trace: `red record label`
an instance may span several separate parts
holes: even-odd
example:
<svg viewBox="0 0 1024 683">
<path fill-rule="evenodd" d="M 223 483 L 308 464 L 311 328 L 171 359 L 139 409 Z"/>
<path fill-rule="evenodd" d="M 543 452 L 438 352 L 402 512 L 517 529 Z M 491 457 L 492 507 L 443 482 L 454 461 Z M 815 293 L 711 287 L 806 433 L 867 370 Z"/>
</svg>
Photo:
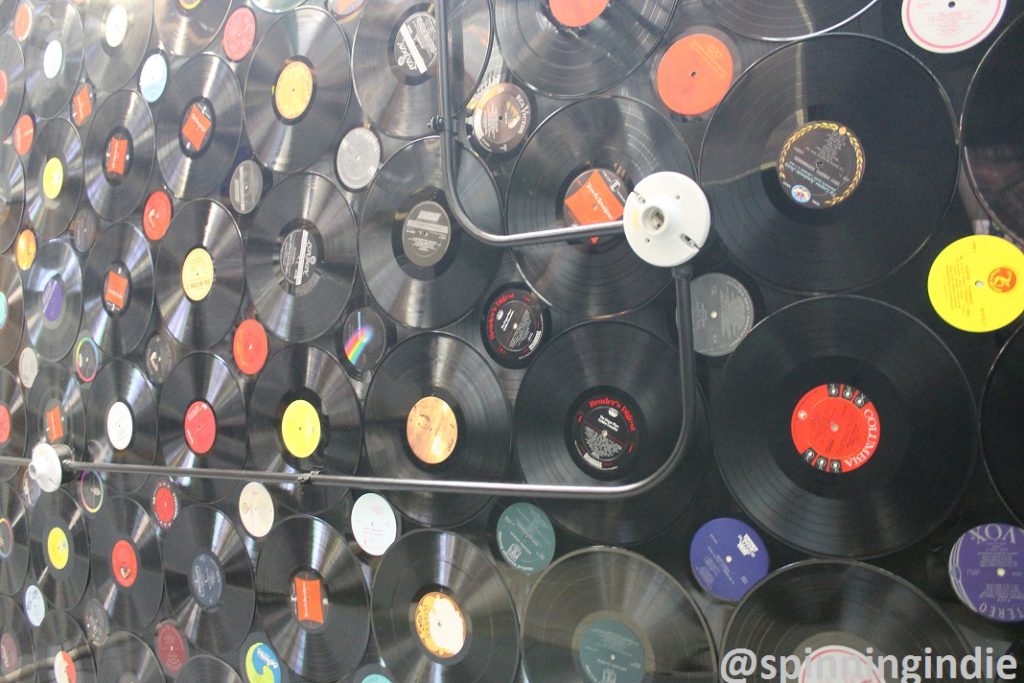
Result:
<svg viewBox="0 0 1024 683">
<path fill-rule="evenodd" d="M 151 503 L 154 516 L 159 526 L 165 529 L 169 527 L 174 521 L 178 513 L 178 500 L 170 482 L 164 480 L 157 483 Z"/>
<path fill-rule="evenodd" d="M 105 280 L 104 295 L 104 301 L 114 310 L 118 312 L 122 311 L 126 306 L 129 283 L 129 279 L 122 274 L 112 269 L 108 272 Z"/>
<path fill-rule="evenodd" d="M 266 331 L 262 324 L 254 319 L 247 319 L 241 323 L 234 334 L 232 347 L 234 360 L 239 369 L 245 374 L 254 375 L 261 371 L 267 359 L 269 351 L 269 343 Z"/>
<path fill-rule="evenodd" d="M 9 409 L 6 404 L 0 403 L 0 445 L 6 445 L 10 438 L 11 432 L 11 417 Z"/>
<path fill-rule="evenodd" d="M 94 95 L 91 87 L 86 83 L 81 86 L 72 99 L 72 115 L 75 125 L 80 127 L 88 120 L 92 113 L 93 109 Z"/>
<path fill-rule="evenodd" d="M 0 107 L 2 107 L 6 102 L 9 91 L 9 82 L 6 70 L 0 68 Z"/>
<path fill-rule="evenodd" d="M 170 622 L 164 622 L 157 627 L 156 638 L 156 653 L 165 671 L 172 676 L 180 672 L 188 659 L 189 653 L 187 644 L 177 626 Z"/>
<path fill-rule="evenodd" d="M 122 588 L 131 588 L 135 583 L 138 573 L 138 556 L 133 546 L 129 541 L 122 539 L 115 544 L 111 554 L 111 560 L 112 572 L 115 580 Z"/>
<path fill-rule="evenodd" d="M 200 102 L 196 102 L 189 108 L 181 128 L 181 134 L 191 153 L 198 154 L 203 152 L 213 125 L 211 109 Z"/>
<path fill-rule="evenodd" d="M 31 30 L 32 22 L 33 18 L 31 9 L 26 2 L 22 2 L 19 6 L 14 17 L 13 29 L 14 37 L 20 42 L 24 42 L 27 38 Z"/>
<path fill-rule="evenodd" d="M 64 419 L 61 405 L 57 403 L 45 411 L 44 417 L 47 440 L 52 444 L 60 442 L 64 436 Z"/>
<path fill-rule="evenodd" d="M 836 383 L 818 386 L 807 392 L 797 404 L 792 414 L 791 433 L 794 446 L 808 464 L 818 470 L 834 473 L 848 473 L 865 465 L 877 450 L 880 439 L 880 419 L 876 408 L 866 395 L 853 386 Z"/>
<path fill-rule="evenodd" d="M 126 175 L 126 169 L 129 141 L 124 135 L 113 135 L 108 142 L 106 154 L 106 170 L 108 174 L 122 177 Z"/>
<path fill-rule="evenodd" d="M 253 48 L 256 32 L 256 19 L 255 14 L 249 7 L 239 7 L 230 14 L 225 25 L 222 41 L 223 48 L 225 55 L 229 60 L 237 62 L 247 57 Z"/>
<path fill-rule="evenodd" d="M 675 113 L 685 116 L 696 116 L 709 111 L 719 104 L 731 86 L 735 71 L 733 56 L 725 42 L 713 35 L 698 33 L 679 38 L 664 54 L 657 67 L 656 82 L 658 94 L 665 105 Z"/>
<path fill-rule="evenodd" d="M 31 149 L 34 138 L 35 130 L 34 120 L 30 114 L 24 113 L 19 118 L 16 123 L 13 133 L 13 145 L 16 152 L 23 157 L 28 155 Z"/>
<path fill-rule="evenodd" d="M 192 451 L 198 455 L 205 455 L 211 450 L 216 438 L 217 430 L 216 419 L 213 409 L 206 401 L 198 400 L 190 405 L 185 414 L 183 422 L 185 440 Z"/>
<path fill-rule="evenodd" d="M 609 4 L 610 0 L 549 0 L 549 8 L 554 19 L 560 24 L 568 28 L 582 28 L 593 22 L 602 14 Z"/>
<path fill-rule="evenodd" d="M 323 594 L 321 581 L 315 577 L 305 578 L 301 574 L 295 576 L 293 580 L 293 588 L 295 596 L 295 610 L 297 620 L 303 624 L 311 624 L 317 626 L 323 626 L 325 622 L 323 607 Z"/>
<path fill-rule="evenodd" d="M 158 241 L 162 239 L 168 230 L 173 214 L 173 207 L 169 196 L 164 190 L 157 190 L 150 195 L 145 203 L 143 217 L 143 225 L 145 233 L 151 241 Z"/>
</svg>

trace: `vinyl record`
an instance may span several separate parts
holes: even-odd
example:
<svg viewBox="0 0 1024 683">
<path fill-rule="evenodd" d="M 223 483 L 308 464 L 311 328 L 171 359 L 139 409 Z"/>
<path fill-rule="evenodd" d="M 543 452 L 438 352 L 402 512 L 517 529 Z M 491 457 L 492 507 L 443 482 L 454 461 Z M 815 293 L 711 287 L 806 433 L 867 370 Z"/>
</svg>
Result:
<svg viewBox="0 0 1024 683">
<path fill-rule="evenodd" d="M 12 361 L 19 349 L 23 333 L 24 323 L 24 310 L 22 277 L 15 263 L 10 258 L 1 258 L 0 263 L 0 365 L 6 365 Z"/>
<path fill-rule="evenodd" d="M 243 683 L 237 672 L 221 659 L 208 655 L 199 654 L 191 657 L 175 677 L 175 683 L 207 683 L 214 681 L 221 683 Z"/>
<path fill-rule="evenodd" d="M 105 352 L 118 356 L 125 356 L 137 348 L 148 330 L 154 306 L 153 263 L 148 240 L 138 228 L 129 223 L 119 223 L 105 229 L 91 250 L 84 269 L 85 290 L 84 319 L 83 328 Z"/>
<path fill-rule="evenodd" d="M 32 683 L 36 681 L 32 632 L 30 625 L 22 609 L 16 601 L 3 595 L 0 599 L 0 673 L 4 680 L 13 683 Z"/>
<path fill-rule="evenodd" d="M 81 459 L 85 442 L 84 405 L 78 381 L 70 371 L 58 364 L 43 362 L 28 393 L 28 443 L 33 445 L 41 441 L 54 445 L 63 444 L 72 448 L 75 459 Z"/>
<path fill-rule="evenodd" d="M 418 329 L 443 327 L 466 315 L 483 295 L 500 264 L 501 251 L 477 241 L 465 233 L 450 212 L 441 171 L 441 150 L 439 138 L 431 137 L 411 143 L 394 154 L 384 165 L 367 191 L 362 208 L 358 243 L 360 269 L 371 296 L 388 315 L 401 324 Z M 501 204 L 495 181 L 480 158 L 464 147 L 458 159 L 457 190 L 467 214 L 478 224 L 499 232 L 503 222 Z"/>
<path fill-rule="evenodd" d="M 170 613 L 188 639 L 203 650 L 219 653 L 227 652 L 241 644 L 252 622 L 255 606 L 255 594 L 253 590 L 253 569 L 242 538 L 232 522 L 222 512 L 206 506 L 194 505 L 183 508 L 163 539 L 163 565 Z"/>
<path fill-rule="evenodd" d="M 22 111 L 25 95 L 25 63 L 21 48 L 16 40 L 9 35 L 5 34 L 0 37 L 0 71 L 5 88 L 1 91 L 3 95 L 0 99 L 0 139 L 4 139 L 12 133 L 16 122 Z"/>
<path fill-rule="evenodd" d="M 360 104 L 368 117 L 383 132 L 402 138 L 415 138 L 430 134 L 430 120 L 440 113 L 438 74 L 439 53 L 437 39 L 436 4 L 433 0 L 381 0 L 370 4 L 360 16 L 353 47 L 353 81 Z M 456 0 L 449 4 L 449 26 L 452 66 L 452 98 L 458 108 L 470 100 L 478 85 L 489 58 L 492 36 L 491 1 Z"/>
<path fill-rule="evenodd" d="M 1024 521 L 1024 472 L 1021 467 L 1021 455 L 1024 450 L 1024 426 L 1018 418 L 1014 407 L 1018 402 L 1018 392 L 1024 377 L 1024 333 L 1020 327 L 1010 338 L 1000 352 L 990 371 L 981 402 L 981 428 L 982 442 L 986 463 L 993 482 L 1002 499 L 1018 521 Z"/>
<path fill-rule="evenodd" d="M 288 666 L 299 675 L 317 682 L 335 681 L 353 671 L 361 662 L 370 632 L 367 593 L 359 563 L 349 548 L 345 538 L 322 520 L 306 516 L 286 518 L 276 525 L 266 540 L 266 546 L 275 551 L 261 553 L 256 573 L 257 611 L 272 643 Z"/>
<path fill-rule="evenodd" d="M 636 184 L 653 172 L 674 171 L 693 177 L 695 173 L 688 147 L 673 125 L 652 107 L 635 100 L 618 97 L 584 100 L 567 106 L 544 121 L 528 141 L 515 166 L 510 183 L 507 202 L 508 232 L 515 235 L 551 226 L 580 225 L 621 219 L 626 199 Z M 557 309 L 589 317 L 604 317 L 631 311 L 655 297 L 670 281 L 670 270 L 649 265 L 637 257 L 623 236 L 613 236 L 517 249 L 516 256 L 520 271 L 539 295 Z"/>
<path fill-rule="evenodd" d="M 7 483 L 0 483 L 0 593 L 7 595 L 16 595 L 23 585 L 29 569 L 29 544 L 28 523 L 25 506 L 16 488 Z M 1 619 L 0 623 L 11 623 Z"/>
<path fill-rule="evenodd" d="M 253 468 L 262 471 L 294 473 L 316 471 L 337 474 L 354 474 L 358 465 L 362 444 L 362 432 L 359 401 L 340 362 L 327 352 L 317 347 L 291 344 L 273 356 L 257 380 L 249 401 L 249 439 Z M 286 485 L 281 487 L 288 493 L 289 502 L 294 509 L 310 513 L 321 512 L 336 503 L 342 490 L 337 487 Z"/>
<path fill-rule="evenodd" d="M 84 171 L 82 142 L 77 129 L 66 119 L 55 119 L 42 125 L 36 135 L 26 167 L 26 201 L 27 217 L 41 241 L 56 237 L 66 230 L 79 205 L 82 197 Z"/>
<path fill-rule="evenodd" d="M 154 122 L 149 106 L 136 92 L 123 90 L 110 95 L 94 112 L 86 139 L 84 154 L 86 192 L 93 207 L 100 216 L 112 221 L 122 220 L 137 209 L 147 194 L 156 156 L 156 145 L 153 132 Z"/>
<path fill-rule="evenodd" d="M 934 76 L 908 53 L 887 43 L 866 36 L 826 35 L 783 47 L 754 64 L 737 80 L 710 120 L 703 143 L 700 164 L 701 183 L 714 212 L 718 235 L 739 265 L 770 285 L 799 292 L 838 292 L 860 288 L 884 278 L 909 260 L 936 230 L 956 188 L 959 155 L 950 101 Z M 901 103 L 909 101 L 919 103 L 911 116 Z"/>
<path fill-rule="evenodd" d="M 240 308 L 244 286 L 245 262 L 242 236 L 231 214 L 222 204 L 206 199 L 200 199 L 189 203 L 176 210 L 167 235 L 161 240 L 156 264 L 156 297 L 160 313 L 169 333 L 181 343 L 196 348 L 206 348 L 223 339 L 229 331 Z"/>
<path fill-rule="evenodd" d="M 822 672 L 843 670 L 849 680 L 868 681 L 891 680 L 891 663 L 882 668 L 881 657 L 888 657 L 900 663 L 926 654 L 936 662 L 944 656 L 965 657 L 972 652 L 957 628 L 925 594 L 903 579 L 884 570 L 861 563 L 809 560 L 783 567 L 755 586 L 736 609 L 728 623 L 721 648 L 722 652 L 750 651 L 752 662 L 766 657 L 776 661 L 791 656 L 802 663 L 801 678 L 805 680 L 822 680 L 830 677 Z M 950 680 L 950 676 L 926 675 L 923 680 Z"/>
<path fill-rule="evenodd" d="M 611 680 L 652 681 L 717 680 L 712 637 L 702 616 L 689 594 L 666 571 L 640 556 L 625 550 L 597 548 L 585 549 L 566 555 L 548 568 L 535 583 L 525 604 L 523 623 L 523 667 L 531 682 L 589 683 Z"/>
<path fill-rule="evenodd" d="M 243 130 L 242 97 L 237 79 L 225 61 L 213 54 L 204 54 L 191 59 L 174 72 L 167 85 L 167 91 L 157 118 L 156 133 L 157 155 L 165 183 L 176 197 L 187 199 L 216 195 L 221 187 L 226 185 Z M 205 2 L 201 6 L 218 6 L 218 2 Z"/>
<path fill-rule="evenodd" d="M 0 252 L 6 252 L 13 244 L 22 225 L 25 208 L 25 182 L 24 167 L 19 156 L 14 150 L 12 146 L 4 145 L 0 147 Z M 2 49 L 2 38 L 0 38 L 0 49 Z"/>
<path fill-rule="evenodd" d="M 86 434 L 88 459 L 94 462 L 141 465 L 151 465 L 156 462 L 158 447 L 158 427 L 156 394 L 152 385 L 138 366 L 125 360 L 117 359 L 104 365 L 96 375 L 89 392 L 86 409 Z M 140 489 L 148 480 L 147 475 L 107 472 L 102 475 L 107 485 L 117 492 L 128 494 Z"/>
<path fill-rule="evenodd" d="M 462 536 L 446 531 L 421 530 L 405 535 L 389 548 L 376 572 L 371 593 L 372 617 L 375 637 L 383 662 L 396 678 L 403 681 L 424 680 L 456 683 L 513 681 L 519 666 L 519 631 L 515 606 L 498 571 L 486 554 Z"/>
<path fill-rule="evenodd" d="M 1024 18 L 1019 18 L 1003 31 L 984 57 L 975 72 L 966 97 L 961 125 L 965 164 L 968 177 L 983 206 L 999 226 L 1012 233 L 1019 239 L 1024 239 L 1024 132 L 1012 118 L 1012 113 L 1024 105 Z"/>
<path fill-rule="evenodd" d="M 307 167 L 336 145 L 340 137 L 351 95 L 351 83 L 348 39 L 332 17 L 321 9 L 311 6 L 301 8 L 282 16 L 266 32 L 255 49 L 245 81 L 245 115 L 247 131 L 255 156 L 266 166 L 275 172 L 293 172 Z"/>
<path fill-rule="evenodd" d="M 160 41 L 169 53 L 177 56 L 192 57 L 208 46 L 219 31 L 227 16 L 231 3 L 197 0 L 154 0 L 153 13 L 159 35 Z"/>
<path fill-rule="evenodd" d="M 26 79 L 26 93 L 28 106 L 35 115 L 44 119 L 54 118 L 66 109 L 79 82 L 82 69 L 84 40 L 82 20 L 74 5 L 66 0 L 55 0 L 32 9 L 31 29 L 25 47 Z"/>
<path fill-rule="evenodd" d="M 168 466 L 189 468 L 244 469 L 247 455 L 246 422 L 246 406 L 240 385 L 226 362 L 217 356 L 202 351 L 185 356 L 173 369 L 163 384 L 158 407 L 161 451 Z M 176 481 L 193 500 L 213 503 L 223 498 L 235 488 L 235 482 L 227 480 L 182 477 Z"/>
<path fill-rule="evenodd" d="M 70 494 L 61 489 L 41 496 L 30 512 L 29 525 L 29 544 L 33 568 L 38 579 L 37 584 L 51 605 L 58 609 L 70 609 L 77 605 L 83 597 L 89 578 L 90 569 L 88 557 L 90 545 L 83 510 Z"/>
<path fill-rule="evenodd" d="M 247 283 L 253 303 L 261 320 L 270 332 L 287 341 L 308 341 L 324 334 L 336 323 L 350 296 L 357 269 L 357 226 L 353 212 L 341 192 L 325 177 L 317 174 L 296 174 L 276 184 L 259 207 L 246 232 L 246 251 L 248 256 Z"/>
<path fill-rule="evenodd" d="M 661 0 L 574 2 L 567 0 L 552 0 L 548 2 L 523 2 L 515 0 L 497 0 L 496 19 L 498 38 L 504 56 L 513 72 L 527 84 L 544 94 L 556 97 L 581 97 L 596 94 L 622 81 L 646 60 L 666 32 L 678 0 Z"/>
<path fill-rule="evenodd" d="M 509 467 L 510 418 L 502 387 L 485 359 L 467 343 L 447 334 L 427 333 L 412 337 L 394 347 L 374 374 L 366 395 L 364 410 L 364 432 L 368 466 L 378 476 L 414 479 L 502 480 Z M 482 496 L 420 492 L 391 492 L 388 498 L 406 515 L 422 525 L 454 526 L 471 518 L 487 505 L 488 499 Z"/>
<path fill-rule="evenodd" d="M 52 241 L 41 245 L 25 280 L 24 297 L 25 318 L 29 342 L 44 359 L 57 361 L 63 358 L 70 352 L 79 331 L 82 315 L 82 275 L 78 258 L 71 246 L 63 242 Z"/>
<path fill-rule="evenodd" d="M 65 611 L 55 610 L 47 613 L 35 634 L 34 648 L 40 683 L 66 683 L 71 680 L 77 683 L 97 683 L 95 661 L 88 641 L 81 627 L 75 619 Z"/>
<path fill-rule="evenodd" d="M 103 681 L 130 681 L 134 683 L 165 683 L 165 678 L 158 659 L 147 643 L 130 631 L 115 631 L 97 649 L 97 658 L 98 680 Z"/>
<path fill-rule="evenodd" d="M 116 0 L 91 0 L 84 8 L 84 28 L 86 35 L 84 50 L 85 67 L 91 80 L 99 90 L 110 92 L 126 86 L 141 65 L 150 44 L 153 28 L 153 5 L 149 3 L 127 3 Z"/>
<path fill-rule="evenodd" d="M 160 548 L 155 525 L 144 508 L 138 503 L 128 497 L 116 496 L 107 499 L 88 527 L 91 541 L 91 580 L 97 598 L 104 607 L 114 625 L 141 633 L 155 618 L 163 596 L 163 579 Z"/>
<path fill-rule="evenodd" d="M 7 457 L 26 457 L 27 427 L 24 395 L 18 378 L 5 368 L 0 367 L 0 455 Z M 17 465 L 0 465 L 0 481 L 8 480 L 14 477 L 18 470 Z"/>
<path fill-rule="evenodd" d="M 936 528 L 953 509 L 973 470 L 977 447 L 976 418 L 971 390 L 960 366 L 943 342 L 921 322 L 893 306 L 869 299 L 843 296 L 804 300 L 779 310 L 755 326 L 726 363 L 713 405 L 713 435 L 718 465 L 736 501 L 765 530 L 796 549 L 823 557 L 879 557 L 909 546 Z"/>
<path fill-rule="evenodd" d="M 747 0 L 704 0 L 712 14 L 727 27 L 736 32 L 752 38 L 777 41 L 787 41 L 810 36 L 837 28 L 867 10 L 877 0 L 781 0 L 760 0 L 754 4 Z"/>
</svg>

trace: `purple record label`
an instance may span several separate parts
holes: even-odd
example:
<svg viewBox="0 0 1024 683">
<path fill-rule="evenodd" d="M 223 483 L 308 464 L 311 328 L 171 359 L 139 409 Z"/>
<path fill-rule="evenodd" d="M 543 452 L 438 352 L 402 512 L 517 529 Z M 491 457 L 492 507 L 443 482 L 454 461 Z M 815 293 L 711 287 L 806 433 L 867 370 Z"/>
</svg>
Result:
<svg viewBox="0 0 1024 683">
<path fill-rule="evenodd" d="M 993 523 L 975 527 L 961 536 L 954 545 L 950 555 L 948 568 L 951 582 L 960 600 L 969 608 L 984 617 L 999 622 L 1024 622 L 1024 529 L 1010 525 Z"/>
<path fill-rule="evenodd" d="M 690 547 L 690 562 L 694 576 L 702 588 L 721 600 L 737 602 L 757 583 L 768 574 L 770 559 L 764 542 L 754 529 L 739 520 L 728 518 L 717 518 L 706 523 L 695 534 Z"/>
</svg>

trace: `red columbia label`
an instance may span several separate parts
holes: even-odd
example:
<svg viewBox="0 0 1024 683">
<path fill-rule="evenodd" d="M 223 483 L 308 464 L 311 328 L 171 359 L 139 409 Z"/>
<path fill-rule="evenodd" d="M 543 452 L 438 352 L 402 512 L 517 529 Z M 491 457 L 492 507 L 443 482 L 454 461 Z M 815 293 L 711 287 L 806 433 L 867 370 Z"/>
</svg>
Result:
<svg viewBox="0 0 1024 683">
<path fill-rule="evenodd" d="M 156 636 L 156 653 L 165 671 L 172 676 L 180 672 L 189 656 L 188 646 L 177 626 L 170 622 L 164 622 L 157 627 Z"/>
<path fill-rule="evenodd" d="M 880 419 L 875 406 L 864 393 L 852 386 L 841 384 L 828 384 L 816 387 L 805 394 L 794 409 L 791 422 L 791 434 L 795 448 L 809 465 L 819 470 L 834 473 L 846 473 L 858 469 L 869 461 L 877 449 L 880 438 Z"/>
<path fill-rule="evenodd" d="M 184 435 L 189 448 L 198 455 L 205 455 L 211 450 L 216 437 L 217 427 L 213 409 L 206 401 L 198 400 L 190 405 L 184 416 Z"/>
<path fill-rule="evenodd" d="M 129 541 L 121 539 L 114 545 L 111 555 L 112 572 L 115 580 L 122 588 L 131 588 L 135 583 L 138 573 L 138 558 L 135 549 Z"/>
</svg>

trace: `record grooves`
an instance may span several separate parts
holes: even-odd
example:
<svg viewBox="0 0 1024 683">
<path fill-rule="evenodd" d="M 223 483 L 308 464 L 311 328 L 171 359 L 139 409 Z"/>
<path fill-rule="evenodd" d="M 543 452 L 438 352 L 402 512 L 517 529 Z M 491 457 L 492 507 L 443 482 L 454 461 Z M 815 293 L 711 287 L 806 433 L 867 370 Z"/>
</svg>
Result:
<svg viewBox="0 0 1024 683">
<path fill-rule="evenodd" d="M 197 1 L 193 0 L 153 0 L 153 14 L 160 40 L 171 55 L 190 57 L 200 52 L 210 44 L 226 19 L 230 3 Z"/>
<path fill-rule="evenodd" d="M 39 670 L 47 674 L 45 680 L 60 683 L 71 681 L 78 683 L 97 683 L 95 661 L 88 641 L 82 629 L 71 615 L 65 611 L 55 610 L 47 613 L 35 634 L 35 656 Z"/>
<path fill-rule="evenodd" d="M 26 168 L 26 215 L 41 241 L 56 237 L 66 230 L 77 209 L 82 196 L 84 167 L 82 142 L 78 130 L 66 119 L 56 119 L 41 125 L 35 138 Z"/>
<path fill-rule="evenodd" d="M 82 320 L 82 274 L 77 255 L 66 242 L 52 241 L 43 244 L 39 249 L 25 282 L 24 294 L 25 320 L 29 341 L 43 359 L 58 361 L 67 356 L 75 342 Z"/>
<path fill-rule="evenodd" d="M 112 221 L 122 220 L 138 208 L 148 190 L 156 156 L 153 117 L 149 107 L 139 94 L 129 91 L 119 91 L 109 96 L 92 115 L 84 150 L 86 192 L 93 207 L 100 216 Z"/>
<path fill-rule="evenodd" d="M 121 680 L 117 677 L 130 676 L 131 683 L 164 683 L 165 679 L 158 659 L 148 645 L 139 637 L 128 631 L 115 631 L 97 649 L 97 658 L 98 680 L 103 681 Z"/>
<path fill-rule="evenodd" d="M 6 596 L 0 596 L 0 641 L 3 655 L 0 661 L 0 670 L 4 675 L 3 681 L 13 683 L 35 683 L 36 679 L 32 633 L 30 625 L 22 609 L 15 600 Z"/>
<path fill-rule="evenodd" d="M 29 391 L 27 408 L 29 443 L 34 444 L 44 441 L 52 445 L 61 444 L 69 446 L 75 459 L 82 459 L 85 444 L 84 415 L 84 404 L 78 381 L 70 371 L 61 365 L 45 362 L 40 364 L 34 383 Z"/>
<path fill-rule="evenodd" d="M 807 37 L 837 28 L 865 11 L 874 4 L 877 0 L 781 0 L 751 2 L 747 0 L 704 0 L 712 14 L 726 26 L 740 34 L 757 39 L 780 41 L 788 41 Z"/>
<path fill-rule="evenodd" d="M 25 320 L 24 315 L 24 292 L 22 284 L 22 277 L 16 264 L 10 258 L 0 259 L 0 310 L 4 311 L 0 325 L 0 365 L 5 365 L 12 361 L 19 349 L 23 334 Z"/>
<path fill-rule="evenodd" d="M 37 116 L 43 119 L 50 119 L 61 113 L 69 103 L 82 71 L 84 35 L 81 17 L 72 3 L 65 0 L 55 0 L 32 10 L 31 27 L 25 50 L 26 76 L 26 96 L 28 107 Z"/>
<path fill-rule="evenodd" d="M 128 223 L 119 223 L 105 229 L 93 245 L 85 265 L 83 276 L 85 282 L 83 328 L 104 351 L 116 356 L 124 356 L 137 348 L 148 330 L 154 306 L 154 275 L 153 262 L 148 241 L 138 228 Z"/>
<path fill-rule="evenodd" d="M 5 139 L 13 131 L 16 122 L 22 112 L 22 107 L 25 96 L 25 62 L 21 48 L 13 37 L 5 33 L 0 38 L 0 68 L 6 83 L 6 95 L 0 99 L 0 139 Z"/>
<path fill-rule="evenodd" d="M 16 595 L 22 587 L 28 574 L 30 558 L 28 520 L 26 510 L 20 495 L 12 485 L 0 481 L 0 560 L 0 593 L 7 595 Z M 3 625 L 13 622 L 2 621 Z"/>
<path fill-rule="evenodd" d="M 84 61 L 89 77 L 100 91 L 114 91 L 127 85 L 132 76 L 141 65 L 152 36 L 153 28 L 153 5 L 149 3 L 123 3 L 116 0 L 90 0 L 84 11 L 84 29 L 86 36 L 84 47 Z"/>
<path fill-rule="evenodd" d="M 0 249 L 5 252 L 12 246 L 22 225 L 25 209 L 25 180 L 24 167 L 18 155 L 11 146 L 3 145 L 0 149 Z M 0 52 L 0 60 L 4 56 Z"/>
<path fill-rule="evenodd" d="M 36 583 L 49 602 L 58 609 L 71 609 L 81 601 L 89 580 L 90 570 L 88 557 L 90 545 L 85 518 L 81 507 L 70 494 L 62 490 L 41 496 L 32 509 L 29 522 L 29 540 L 31 557 L 37 579 Z"/>
</svg>

